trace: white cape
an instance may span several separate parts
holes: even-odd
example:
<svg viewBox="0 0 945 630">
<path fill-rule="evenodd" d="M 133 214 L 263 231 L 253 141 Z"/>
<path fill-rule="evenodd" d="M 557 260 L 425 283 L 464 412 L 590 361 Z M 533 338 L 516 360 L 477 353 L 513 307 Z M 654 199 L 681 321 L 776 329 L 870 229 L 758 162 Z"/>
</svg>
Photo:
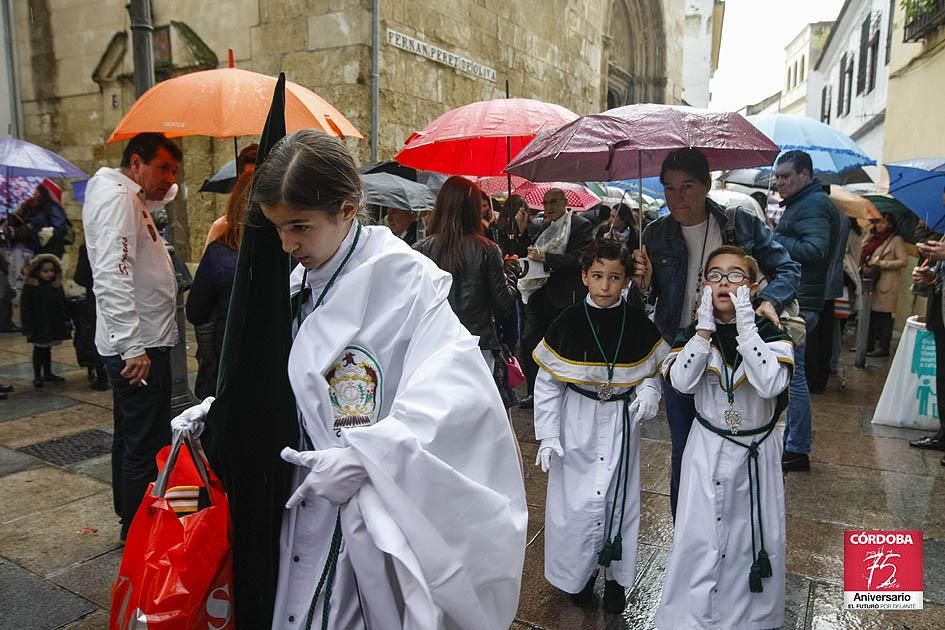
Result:
<svg viewBox="0 0 945 630">
<path fill-rule="evenodd" d="M 527 518 L 524 489 L 513 433 L 476 341 L 457 320 L 447 301 L 451 277 L 383 228 L 365 227 L 356 250 L 319 309 L 304 321 L 294 341 L 288 371 L 303 425 L 316 450 L 344 445 L 354 449 L 369 478 L 340 512 L 344 539 L 331 601 L 330 628 L 466 628 L 474 630 L 509 627 L 517 608 L 525 545 Z M 305 628 L 306 615 L 325 562 L 338 508 L 321 499 L 309 499 L 283 517 L 282 553 L 273 628 Z M 338 374 L 346 356 L 360 357 L 374 386 L 373 408 L 339 416 L 339 392 L 329 388 L 327 373 Z M 316 296 L 327 281 L 326 273 L 337 267 L 351 240 L 350 233 L 336 256 L 308 280 Z M 320 627 L 323 597 L 316 602 L 313 627 Z M 301 270 L 293 273 L 294 285 L 300 285 Z"/>
</svg>

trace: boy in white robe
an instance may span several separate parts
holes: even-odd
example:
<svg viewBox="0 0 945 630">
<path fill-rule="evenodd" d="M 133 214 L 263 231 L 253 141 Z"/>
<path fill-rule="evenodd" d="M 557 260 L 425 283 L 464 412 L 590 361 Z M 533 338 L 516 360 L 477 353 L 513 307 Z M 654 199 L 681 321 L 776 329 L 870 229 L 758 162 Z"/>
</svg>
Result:
<svg viewBox="0 0 945 630">
<path fill-rule="evenodd" d="M 757 630 L 780 627 L 784 619 L 785 573 L 785 518 L 780 435 L 774 435 L 776 421 L 785 407 L 793 363 L 793 345 L 789 336 L 763 317 L 757 317 L 750 299 L 758 289 L 758 264 L 740 248 L 725 245 L 710 254 L 697 322 L 680 334 L 662 369 L 667 382 L 680 393 L 694 395 L 697 417 L 691 428 L 684 454 L 673 546 L 655 621 L 659 629 L 724 628 Z"/>
<path fill-rule="evenodd" d="M 626 606 L 625 587 L 633 586 L 639 523 L 639 421 L 655 416 L 662 391 L 657 371 L 669 348 L 639 304 L 630 304 L 621 295 L 628 286 L 633 264 L 625 247 L 610 238 L 594 242 L 582 260 L 582 278 L 589 291 L 586 301 L 568 308 L 553 322 L 533 354 L 539 369 L 535 389 L 535 432 L 540 442 L 537 465 L 549 473 L 545 515 L 545 575 L 550 583 L 571 595 L 571 601 L 580 607 L 590 602 L 599 567 L 605 567 L 604 607 L 608 612 L 621 613 Z"/>
</svg>

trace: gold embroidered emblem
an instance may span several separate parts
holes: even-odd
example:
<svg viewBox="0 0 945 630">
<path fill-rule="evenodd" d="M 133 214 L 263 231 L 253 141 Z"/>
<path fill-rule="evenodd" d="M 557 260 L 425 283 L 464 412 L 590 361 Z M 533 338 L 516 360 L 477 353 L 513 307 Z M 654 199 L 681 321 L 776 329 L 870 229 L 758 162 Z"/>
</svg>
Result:
<svg viewBox="0 0 945 630">
<path fill-rule="evenodd" d="M 382 379 L 380 366 L 375 358 L 365 349 L 355 346 L 348 346 L 328 372 L 326 377 L 329 385 L 329 393 L 334 415 L 334 428 L 340 435 L 340 430 L 360 426 L 368 426 L 377 421 L 382 395 Z"/>
</svg>

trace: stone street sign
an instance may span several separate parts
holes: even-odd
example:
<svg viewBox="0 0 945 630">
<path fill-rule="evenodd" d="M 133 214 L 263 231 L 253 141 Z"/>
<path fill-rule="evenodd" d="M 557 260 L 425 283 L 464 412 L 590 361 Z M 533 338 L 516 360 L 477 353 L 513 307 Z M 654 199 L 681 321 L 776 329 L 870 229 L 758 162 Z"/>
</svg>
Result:
<svg viewBox="0 0 945 630">
<path fill-rule="evenodd" d="M 387 33 L 387 44 L 451 67 L 481 79 L 496 83 L 496 71 L 492 68 L 459 55 L 450 52 L 388 28 Z"/>
</svg>

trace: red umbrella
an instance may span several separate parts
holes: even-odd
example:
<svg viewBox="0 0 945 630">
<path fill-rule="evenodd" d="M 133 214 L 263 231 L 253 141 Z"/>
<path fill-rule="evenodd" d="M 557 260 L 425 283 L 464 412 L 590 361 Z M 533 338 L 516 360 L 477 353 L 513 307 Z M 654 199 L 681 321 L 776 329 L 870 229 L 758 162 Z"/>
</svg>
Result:
<svg viewBox="0 0 945 630">
<path fill-rule="evenodd" d="M 586 115 L 553 131 L 546 131 L 537 135 L 533 142 L 510 162 L 506 171 L 533 181 L 615 181 L 659 175 L 662 162 L 669 153 L 680 148 L 698 148 L 705 154 L 712 169 L 717 170 L 770 165 L 781 151 L 773 142 L 739 114 L 716 112 L 687 107 L 650 104 L 639 104 L 612 109 L 599 114 Z"/>
<path fill-rule="evenodd" d="M 544 182 L 538 183 L 526 182 L 513 190 L 513 193 L 522 196 L 529 207 L 536 209 L 543 208 L 544 195 L 549 190 L 555 188 L 562 190 L 565 194 L 567 207 L 579 211 L 584 211 L 601 203 L 601 198 L 584 186 L 579 184 L 563 182 Z"/>
<path fill-rule="evenodd" d="M 396 157 L 398 163 L 418 169 L 443 173 L 476 176 L 501 175 L 510 159 L 519 154 L 539 131 L 557 128 L 576 119 L 577 115 L 564 107 L 531 99 L 516 98 L 483 101 L 463 106 L 447 112 L 428 124 L 425 129 L 412 135 Z"/>
<path fill-rule="evenodd" d="M 490 196 L 504 196 L 509 194 L 509 176 L 505 175 L 500 176 L 470 177 L 467 178 L 476 183 L 480 190 Z M 516 176 L 511 176 L 511 186 L 513 194 L 516 194 L 516 189 L 525 184 L 530 183 L 526 179 Z"/>
</svg>

